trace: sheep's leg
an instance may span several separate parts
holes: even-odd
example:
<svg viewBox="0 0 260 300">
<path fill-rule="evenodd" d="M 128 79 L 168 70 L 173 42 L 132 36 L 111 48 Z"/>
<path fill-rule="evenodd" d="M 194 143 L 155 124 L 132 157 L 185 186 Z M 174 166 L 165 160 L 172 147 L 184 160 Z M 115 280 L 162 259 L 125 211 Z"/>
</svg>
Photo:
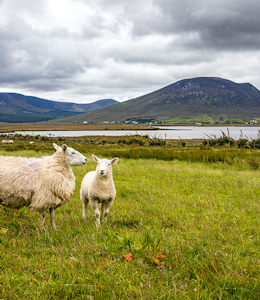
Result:
<svg viewBox="0 0 260 300">
<path fill-rule="evenodd" d="M 44 225 L 45 223 L 45 212 L 40 212 L 40 221 L 41 227 L 44 231 L 45 229 Z"/>
<path fill-rule="evenodd" d="M 114 201 L 111 201 L 107 202 L 103 202 L 101 205 L 102 215 L 105 222 L 107 222 L 107 216 L 110 208 L 113 202 Z"/>
<path fill-rule="evenodd" d="M 84 197 L 84 199 L 82 199 L 83 207 L 83 218 L 85 219 L 87 216 L 87 212 L 88 202 L 89 202 L 87 198 Z"/>
<path fill-rule="evenodd" d="M 101 223 L 100 222 L 100 213 L 98 205 L 98 201 L 90 201 L 90 205 L 93 210 L 95 214 L 96 220 L 96 226 L 99 227 L 100 227 Z"/>
<path fill-rule="evenodd" d="M 54 208 L 50 208 L 49 211 L 50 211 L 51 223 L 53 229 L 55 230 L 56 229 L 55 220 L 55 209 Z"/>
</svg>

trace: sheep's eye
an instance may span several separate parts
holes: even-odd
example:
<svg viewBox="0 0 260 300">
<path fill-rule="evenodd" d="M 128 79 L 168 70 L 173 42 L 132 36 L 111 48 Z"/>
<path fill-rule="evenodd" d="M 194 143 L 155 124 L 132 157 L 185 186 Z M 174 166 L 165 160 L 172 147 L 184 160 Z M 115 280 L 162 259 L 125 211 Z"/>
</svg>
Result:
<svg viewBox="0 0 260 300">
<path fill-rule="evenodd" d="M 70 154 L 74 155 L 76 153 L 74 151 Z"/>
</svg>

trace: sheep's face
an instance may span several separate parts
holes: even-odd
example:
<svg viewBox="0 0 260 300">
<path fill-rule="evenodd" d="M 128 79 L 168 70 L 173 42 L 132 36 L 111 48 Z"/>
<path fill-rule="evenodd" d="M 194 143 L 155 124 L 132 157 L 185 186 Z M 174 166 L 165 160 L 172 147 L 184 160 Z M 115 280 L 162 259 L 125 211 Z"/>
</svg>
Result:
<svg viewBox="0 0 260 300">
<path fill-rule="evenodd" d="M 67 148 L 67 153 L 70 163 L 71 166 L 84 166 L 87 162 L 87 158 L 79 152 L 72 148 L 68 147 Z"/>
<path fill-rule="evenodd" d="M 104 177 L 111 173 L 112 168 L 112 164 L 114 164 L 118 162 L 119 158 L 116 157 L 111 160 L 105 159 L 100 159 L 94 155 L 92 155 L 93 160 L 97 162 L 97 165 L 96 170 L 99 174 L 99 176 Z"/>
<path fill-rule="evenodd" d="M 72 166 L 84 166 L 87 162 L 87 158 L 79 152 L 74 149 L 70 147 L 67 147 L 67 145 L 63 144 L 61 148 L 55 144 L 53 144 L 53 145 L 56 150 L 60 149 L 64 152 L 62 153 L 67 156 L 69 160 L 69 164 Z"/>
</svg>

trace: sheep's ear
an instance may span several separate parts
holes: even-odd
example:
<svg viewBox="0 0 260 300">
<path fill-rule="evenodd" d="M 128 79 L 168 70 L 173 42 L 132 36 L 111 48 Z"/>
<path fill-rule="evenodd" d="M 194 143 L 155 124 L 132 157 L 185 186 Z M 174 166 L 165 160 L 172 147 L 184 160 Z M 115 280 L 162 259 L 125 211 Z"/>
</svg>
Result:
<svg viewBox="0 0 260 300">
<path fill-rule="evenodd" d="M 62 147 L 63 152 L 65 153 L 67 151 L 67 147 L 68 148 L 66 144 L 63 144 Z"/>
<path fill-rule="evenodd" d="M 113 164 L 114 164 L 118 162 L 120 160 L 118 159 L 120 158 L 116 157 L 114 158 L 110 161 L 112 165 Z"/>
<path fill-rule="evenodd" d="M 53 143 L 53 148 L 54 146 L 55 150 L 58 150 L 59 146 L 57 144 Z"/>
<path fill-rule="evenodd" d="M 92 155 L 93 160 L 98 163 L 100 159 L 96 156 L 94 155 Z"/>
</svg>

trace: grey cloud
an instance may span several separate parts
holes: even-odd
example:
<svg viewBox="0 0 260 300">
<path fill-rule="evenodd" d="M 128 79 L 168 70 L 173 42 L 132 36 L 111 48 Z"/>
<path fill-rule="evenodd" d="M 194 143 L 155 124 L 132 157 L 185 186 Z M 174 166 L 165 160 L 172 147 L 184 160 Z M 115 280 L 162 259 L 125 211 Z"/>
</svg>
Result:
<svg viewBox="0 0 260 300">
<path fill-rule="evenodd" d="M 133 27 L 133 35 L 147 35 L 158 34 L 174 36 L 177 35 L 183 35 L 183 45 L 188 47 L 192 45 L 184 39 L 186 34 L 197 33 L 198 38 L 193 45 L 198 47 L 223 48 L 231 49 L 237 51 L 247 48 L 255 49 L 259 47 L 260 39 L 260 2 L 252 0 L 246 1 L 233 1 L 229 0 L 225 1 L 210 1 L 202 0 L 198 1 L 188 0 L 157 0 L 153 2 L 154 6 L 152 10 L 146 12 L 142 11 L 137 14 L 127 16 L 132 21 Z"/>
<path fill-rule="evenodd" d="M 99 38 L 103 35 L 110 29 L 105 19 L 100 13 L 96 13 L 94 16 L 90 17 L 86 20 L 86 24 L 82 25 L 80 32 L 80 38 L 90 39 L 95 38 Z"/>
<path fill-rule="evenodd" d="M 8 12 L 7 13 L 11 12 L 13 14 L 11 15 L 20 16 L 21 14 L 30 15 L 37 15 L 38 18 L 43 15 L 47 12 L 48 2 L 44 0 L 36 0 L 38 1 L 32 0 L 18 0 L 20 1 L 14 0 L 2 0 L 1 2 L 0 0 L 1 10 Z"/>
<path fill-rule="evenodd" d="M 84 72 L 89 63 L 89 58 L 85 56 L 73 46 L 74 42 L 78 43 L 79 36 L 69 32 L 66 28 L 56 28 L 49 30 L 41 30 L 34 28 L 26 23 L 23 19 L 13 18 L 6 24 L 0 28 L 0 67 L 0 79 L 2 83 L 6 83 L 14 81 L 18 82 L 32 80 L 36 78 L 54 79 L 71 77 Z"/>
</svg>

